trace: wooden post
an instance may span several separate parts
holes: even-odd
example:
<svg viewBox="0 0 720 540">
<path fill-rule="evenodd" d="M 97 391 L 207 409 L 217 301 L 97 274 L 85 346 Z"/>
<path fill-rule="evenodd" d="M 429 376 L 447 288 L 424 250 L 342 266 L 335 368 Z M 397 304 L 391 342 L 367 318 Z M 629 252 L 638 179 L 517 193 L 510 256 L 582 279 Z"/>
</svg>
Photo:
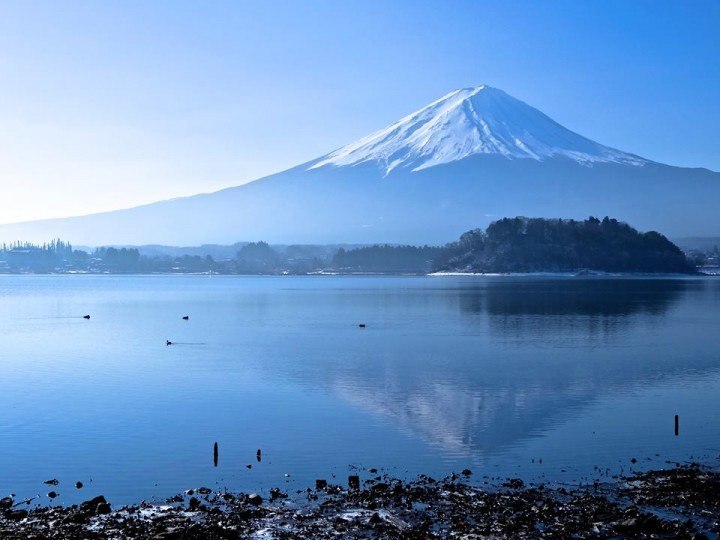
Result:
<svg viewBox="0 0 720 540">
<path fill-rule="evenodd" d="M 679 434 L 679 415 L 676 414 L 674 418 L 674 430 L 675 436 L 678 436 Z"/>
<path fill-rule="evenodd" d="M 216 441 L 214 444 L 213 459 L 215 468 L 216 467 L 218 466 L 219 451 L 218 450 L 218 444 Z"/>
</svg>

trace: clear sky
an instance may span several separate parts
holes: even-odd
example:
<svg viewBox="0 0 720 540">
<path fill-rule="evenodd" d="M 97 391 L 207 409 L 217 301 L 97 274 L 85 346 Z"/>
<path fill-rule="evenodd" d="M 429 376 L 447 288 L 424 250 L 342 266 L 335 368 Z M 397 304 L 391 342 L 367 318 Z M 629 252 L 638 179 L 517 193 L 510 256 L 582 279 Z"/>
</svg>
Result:
<svg viewBox="0 0 720 540">
<path fill-rule="evenodd" d="M 716 1 L 426 1 L 222 1 L 0 0 L 0 223 L 89 213 L 223 188 L 243 183 L 316 157 L 382 127 L 456 88 L 489 83 L 535 106 L 565 126 L 599 142 L 669 164 L 720 169 L 720 3 Z"/>
</svg>

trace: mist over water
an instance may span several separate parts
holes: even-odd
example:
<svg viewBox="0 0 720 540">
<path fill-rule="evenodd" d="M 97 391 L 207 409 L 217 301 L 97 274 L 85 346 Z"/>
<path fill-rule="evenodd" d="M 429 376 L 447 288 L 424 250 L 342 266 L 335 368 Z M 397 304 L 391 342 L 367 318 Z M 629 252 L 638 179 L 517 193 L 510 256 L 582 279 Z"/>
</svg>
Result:
<svg viewBox="0 0 720 540">
<path fill-rule="evenodd" d="M 59 479 L 57 503 L 70 504 L 102 492 L 113 504 L 168 497 L 181 490 L 202 485 L 263 492 L 271 487 L 305 488 L 321 477 L 344 484 L 351 466 L 383 468 L 392 474 L 411 477 L 423 472 L 437 477 L 470 467 L 479 481 L 485 475 L 574 482 L 598 475 L 595 466 L 615 473 L 635 467 L 662 467 L 666 460 L 716 460 L 720 453 L 716 395 L 720 389 L 719 280 L 709 279 L 483 277 L 0 276 L 0 434 L 0 494 L 12 492 L 27 497 L 48 492 L 43 480 Z M 673 435 L 673 415 L 680 414 L 680 437 Z M 218 467 L 213 465 L 213 443 L 219 442 Z"/>
</svg>

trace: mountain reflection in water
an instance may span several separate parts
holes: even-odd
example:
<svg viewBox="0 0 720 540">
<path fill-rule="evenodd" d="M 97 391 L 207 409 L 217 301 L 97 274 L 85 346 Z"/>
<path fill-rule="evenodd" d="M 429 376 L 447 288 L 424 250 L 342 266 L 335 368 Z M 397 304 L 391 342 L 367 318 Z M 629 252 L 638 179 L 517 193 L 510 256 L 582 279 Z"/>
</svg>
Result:
<svg viewBox="0 0 720 540">
<path fill-rule="evenodd" d="M 359 408 L 393 418 L 400 425 L 449 451 L 481 456 L 500 451 L 557 424 L 573 410 L 587 406 L 597 398 L 670 379 L 717 370 L 719 359 L 713 354 L 690 355 L 685 345 L 704 339 L 689 327 L 665 319 L 668 312 L 686 302 L 708 301 L 708 292 L 715 291 L 715 300 L 704 306 L 711 310 L 717 303 L 717 283 L 664 279 L 535 279 L 486 281 L 468 284 L 441 298 L 450 308 L 457 307 L 465 324 L 465 334 L 454 340 L 440 335 L 418 347 L 402 342 L 391 345 L 393 362 L 368 360 L 368 365 L 349 370 L 344 366 L 326 373 L 337 393 Z"/>
<path fill-rule="evenodd" d="M 350 464 L 389 469 L 394 475 L 445 474 L 468 467 L 483 474 L 559 477 L 563 468 L 578 477 L 592 473 L 594 465 L 608 466 L 662 454 L 662 460 L 708 454 L 720 438 L 716 397 L 720 387 L 719 280 L 703 278 L 673 279 L 545 277 L 529 276 L 407 277 L 25 276 L 5 276 L 0 279 L 0 346 L 4 376 L 0 380 L 0 427 L 6 444 L 0 447 L 0 481 L 20 497 L 36 495 L 48 478 L 59 478 L 63 505 L 102 493 L 114 502 L 131 503 L 201 485 L 216 485 L 253 491 L 288 481 L 288 489 L 303 489 L 321 475 L 345 476 Z M 681 414 L 681 436 L 673 435 L 673 415 Z M 219 466 L 214 467 L 212 448 L 219 443 Z M 248 469 L 261 447 L 264 460 Z M 86 483 L 82 490 L 67 489 L 78 481 Z"/>
</svg>

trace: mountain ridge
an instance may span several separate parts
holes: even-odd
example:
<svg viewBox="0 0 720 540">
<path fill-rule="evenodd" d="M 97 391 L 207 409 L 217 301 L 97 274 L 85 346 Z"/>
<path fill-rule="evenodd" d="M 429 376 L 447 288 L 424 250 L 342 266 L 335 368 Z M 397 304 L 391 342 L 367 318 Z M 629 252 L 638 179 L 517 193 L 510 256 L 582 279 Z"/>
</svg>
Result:
<svg viewBox="0 0 720 540">
<path fill-rule="evenodd" d="M 650 160 L 597 143 L 562 126 L 540 111 L 498 89 L 485 85 L 454 90 L 441 98 L 384 128 L 319 158 L 309 169 L 331 165 L 344 166 L 370 161 L 384 164 L 386 176 L 398 167 L 408 168 L 415 172 L 426 168 L 460 160 L 478 154 L 497 154 L 509 158 L 541 160 L 561 155 L 585 165 L 597 162 L 616 162 L 642 166 Z"/>
<path fill-rule="evenodd" d="M 41 241 L 59 237 L 78 245 L 231 243 L 261 239 L 272 243 L 446 243 L 465 231 L 509 215 L 586 219 L 590 215 L 613 215 L 644 230 L 658 230 L 671 237 L 720 235 L 720 174 L 704 169 L 688 169 L 665 165 L 605 146 L 565 129 L 544 114 L 501 91 L 484 87 L 454 91 L 383 129 L 325 155 L 255 181 L 213 192 L 151 203 L 127 209 L 80 216 L 0 225 L 0 241 Z M 494 125 L 491 142 L 480 121 Z"/>
</svg>

